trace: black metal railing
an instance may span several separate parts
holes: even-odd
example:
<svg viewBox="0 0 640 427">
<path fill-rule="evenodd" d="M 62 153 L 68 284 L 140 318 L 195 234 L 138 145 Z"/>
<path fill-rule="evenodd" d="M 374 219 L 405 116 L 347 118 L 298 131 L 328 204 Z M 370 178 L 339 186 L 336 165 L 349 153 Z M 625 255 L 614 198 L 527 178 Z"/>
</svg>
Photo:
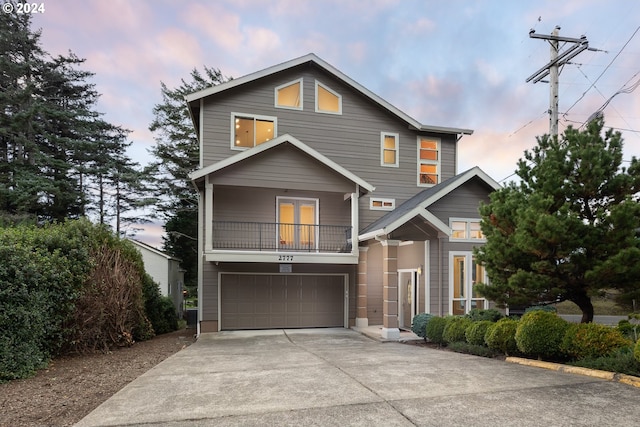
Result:
<svg viewBox="0 0 640 427">
<path fill-rule="evenodd" d="M 243 250 L 252 251 L 292 251 L 345 253 L 351 251 L 351 226 L 339 225 L 322 225 L 279 223 L 272 223 L 225 221 L 214 221 L 212 229 L 213 235 L 213 249 Z"/>
</svg>

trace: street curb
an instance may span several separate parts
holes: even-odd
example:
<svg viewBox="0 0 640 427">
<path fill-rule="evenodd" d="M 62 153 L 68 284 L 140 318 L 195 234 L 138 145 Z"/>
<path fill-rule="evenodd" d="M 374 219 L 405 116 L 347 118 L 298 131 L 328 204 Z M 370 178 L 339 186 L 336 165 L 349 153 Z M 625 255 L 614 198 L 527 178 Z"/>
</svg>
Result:
<svg viewBox="0 0 640 427">
<path fill-rule="evenodd" d="M 516 357 L 508 357 L 504 360 L 509 363 L 513 363 L 528 366 L 546 369 L 567 373 L 587 376 L 606 380 L 610 381 L 623 383 L 635 387 L 640 388 L 640 378 L 634 376 L 606 371 L 592 369 L 542 361 Z"/>
</svg>

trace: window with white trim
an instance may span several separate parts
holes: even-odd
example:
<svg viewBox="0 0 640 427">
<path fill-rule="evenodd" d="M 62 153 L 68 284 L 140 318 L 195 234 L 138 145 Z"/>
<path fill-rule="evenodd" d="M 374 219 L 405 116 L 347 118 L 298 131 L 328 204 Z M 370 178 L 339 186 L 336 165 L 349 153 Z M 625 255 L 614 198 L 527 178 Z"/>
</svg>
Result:
<svg viewBox="0 0 640 427">
<path fill-rule="evenodd" d="M 315 111 L 318 112 L 332 114 L 342 114 L 342 96 L 325 85 L 316 80 L 315 83 Z"/>
<path fill-rule="evenodd" d="M 294 81 L 286 83 L 275 88 L 275 107 L 280 108 L 292 109 L 299 110 L 303 110 L 303 79 L 301 78 Z"/>
<path fill-rule="evenodd" d="M 450 252 L 449 262 L 450 300 L 450 314 L 457 315 L 464 315 L 474 308 L 483 309 L 487 309 L 487 300 L 479 295 L 475 289 L 475 285 L 479 283 L 488 283 L 488 280 L 485 267 L 481 264 L 477 262 L 472 252 Z"/>
<path fill-rule="evenodd" d="M 417 186 L 432 186 L 440 182 L 440 140 L 435 138 L 430 138 L 422 136 L 418 136 L 417 143 Z"/>
<path fill-rule="evenodd" d="M 450 239 L 452 241 L 466 241 L 468 242 L 485 241 L 485 237 L 481 230 L 480 219 L 455 218 L 451 218 L 450 221 L 451 234 Z"/>
<path fill-rule="evenodd" d="M 399 163 L 399 134 L 397 133 L 381 132 L 381 166 L 390 167 L 398 167 Z"/>
<path fill-rule="evenodd" d="M 245 149 L 250 148 L 270 140 L 277 136 L 277 117 L 235 113 L 231 113 L 231 149 Z"/>
<path fill-rule="evenodd" d="M 387 198 L 370 198 L 370 210 L 381 210 L 390 211 L 395 208 L 395 199 Z"/>
</svg>

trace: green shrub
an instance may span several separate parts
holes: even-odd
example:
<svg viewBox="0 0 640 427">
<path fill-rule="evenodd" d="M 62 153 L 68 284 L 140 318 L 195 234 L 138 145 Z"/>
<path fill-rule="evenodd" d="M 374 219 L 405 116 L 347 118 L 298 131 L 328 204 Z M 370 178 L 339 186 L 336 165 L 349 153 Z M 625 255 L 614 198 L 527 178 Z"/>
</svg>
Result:
<svg viewBox="0 0 640 427">
<path fill-rule="evenodd" d="M 634 351 L 630 348 L 622 348 L 607 356 L 595 358 L 587 358 L 575 361 L 568 362 L 568 364 L 575 366 L 579 366 L 587 368 L 619 373 L 635 376 L 640 376 L 640 360 L 637 360 L 634 356 Z"/>
<path fill-rule="evenodd" d="M 447 322 L 443 332 L 443 339 L 447 344 L 460 341 L 465 342 L 466 339 L 465 334 L 467 327 L 472 323 L 470 319 L 462 316 L 451 316 L 447 318 Z"/>
<path fill-rule="evenodd" d="M 485 335 L 485 341 L 489 349 L 495 350 L 507 355 L 513 355 L 518 354 L 518 350 L 515 338 L 517 328 L 519 321 L 514 319 L 504 318 L 489 326 Z"/>
<path fill-rule="evenodd" d="M 426 313 L 420 313 L 413 317 L 411 329 L 414 334 L 426 340 L 426 326 L 429 321 L 433 316 L 433 315 Z"/>
<path fill-rule="evenodd" d="M 434 316 L 430 319 L 425 328 L 426 336 L 429 341 L 437 344 L 442 345 L 446 343 L 443 337 L 444 330 L 447 323 L 446 318 Z"/>
<path fill-rule="evenodd" d="M 637 362 L 640 362 L 640 340 L 638 340 L 635 345 L 634 347 L 633 354 L 634 357 Z"/>
<path fill-rule="evenodd" d="M 496 351 L 490 349 L 485 346 L 480 345 L 476 345 L 465 342 L 455 342 L 448 345 L 447 349 L 448 348 L 456 352 L 461 353 L 470 354 L 483 357 L 487 357 L 491 358 L 497 355 Z"/>
<path fill-rule="evenodd" d="M 637 322 L 631 323 L 630 320 L 624 319 L 619 321 L 617 327 L 620 332 L 627 338 L 635 342 L 640 338 L 640 326 Z M 633 317 L 637 315 L 629 315 L 629 319 L 635 318 Z"/>
<path fill-rule="evenodd" d="M 494 324 L 494 322 L 487 320 L 483 320 L 474 322 L 466 329 L 465 334 L 466 342 L 470 344 L 475 345 L 486 346 L 485 337 L 487 331 L 490 326 Z"/>
<path fill-rule="evenodd" d="M 515 336 L 516 343 L 519 351 L 525 355 L 530 357 L 545 358 L 556 358 L 562 354 L 560 347 L 569 323 L 554 313 L 546 311 L 536 310 L 525 313 L 519 322 Z"/>
<path fill-rule="evenodd" d="M 467 317 L 474 322 L 487 320 L 492 322 L 496 322 L 504 316 L 499 310 L 495 309 L 473 309 L 464 316 Z"/>
<path fill-rule="evenodd" d="M 593 358 L 609 356 L 621 348 L 626 347 L 630 347 L 632 343 L 624 337 L 618 329 L 603 325 L 592 323 L 586 323 L 582 324 L 573 324 L 568 327 L 563 338 L 561 345 L 562 352 L 571 358 L 576 359 Z"/>
<path fill-rule="evenodd" d="M 157 335 L 175 331 L 178 327 L 178 321 L 176 311 L 172 301 L 169 297 L 163 297 L 159 289 L 159 285 L 153 281 L 149 275 L 145 274 L 143 285 L 143 293 L 145 312 L 153 328 L 153 330 Z"/>
</svg>

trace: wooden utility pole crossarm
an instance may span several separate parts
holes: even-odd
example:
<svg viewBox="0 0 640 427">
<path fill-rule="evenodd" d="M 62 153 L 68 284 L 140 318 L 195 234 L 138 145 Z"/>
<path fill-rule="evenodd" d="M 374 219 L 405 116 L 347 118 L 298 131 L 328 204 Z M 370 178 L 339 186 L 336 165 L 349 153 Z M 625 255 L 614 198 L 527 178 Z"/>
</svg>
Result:
<svg viewBox="0 0 640 427">
<path fill-rule="evenodd" d="M 551 35 L 536 34 L 532 29 L 529 34 L 530 38 L 535 38 L 549 41 L 550 45 L 550 61 L 544 66 L 531 75 L 526 81 L 535 83 L 540 82 L 550 82 L 550 100 L 549 113 L 550 117 L 549 132 L 550 136 L 557 137 L 558 133 L 558 111 L 559 97 L 558 93 L 559 71 L 559 67 L 567 63 L 580 53 L 589 47 L 588 41 L 584 35 L 579 38 L 559 37 L 560 26 L 556 26 Z M 573 45 L 563 52 L 559 53 L 559 42 L 572 43 Z M 542 80 L 549 75 L 549 81 Z"/>
</svg>

